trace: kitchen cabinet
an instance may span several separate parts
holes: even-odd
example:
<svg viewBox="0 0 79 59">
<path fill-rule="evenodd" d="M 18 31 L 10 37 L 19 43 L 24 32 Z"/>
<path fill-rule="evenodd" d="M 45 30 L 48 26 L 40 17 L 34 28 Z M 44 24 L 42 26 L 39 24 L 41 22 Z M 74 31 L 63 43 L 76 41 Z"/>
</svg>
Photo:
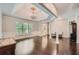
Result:
<svg viewBox="0 0 79 59">
<path fill-rule="evenodd" d="M 7 46 L 1 47 L 0 48 L 0 55 L 14 55 L 15 53 L 15 44 L 12 44 Z"/>
</svg>

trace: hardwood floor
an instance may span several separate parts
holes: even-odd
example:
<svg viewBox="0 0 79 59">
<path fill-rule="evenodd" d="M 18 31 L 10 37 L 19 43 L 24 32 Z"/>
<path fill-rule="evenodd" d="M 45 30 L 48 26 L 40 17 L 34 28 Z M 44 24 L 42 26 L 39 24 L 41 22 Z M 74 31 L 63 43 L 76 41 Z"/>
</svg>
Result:
<svg viewBox="0 0 79 59">
<path fill-rule="evenodd" d="M 79 55 L 79 44 L 76 43 L 74 42 L 70 42 L 70 39 L 61 39 L 59 40 L 59 44 L 54 43 L 56 42 L 56 39 L 49 39 L 48 37 L 46 37 L 42 39 L 42 37 L 36 37 L 34 38 L 34 48 L 33 51 L 30 53 L 30 55 Z M 46 44 L 46 43 L 43 43 L 46 42 L 46 41 L 42 42 L 43 39 L 46 39 L 47 40 L 47 45 L 46 45 L 46 48 L 45 48 L 42 46 L 42 43 L 44 44 Z M 7 53 L 10 52 L 10 50 L 7 50 L 7 48 L 5 46 L 6 50 L 5 51 L 7 50 L 8 52 L 5 52 Z M 13 53 L 13 51 L 15 48 L 11 48 L 12 50 L 11 50 L 11 53 Z M 1 51 L 0 53 L 2 52 L 1 50 L 0 51 Z M 5 54 L 4 52 L 3 54 Z M 27 53 L 25 53 L 27 55 Z M 27 44 L 27 43 L 25 45 Z M 47 39 L 46 38 L 47 38 Z M 25 46 L 26 47 L 26 46 Z M 10 48 L 9 49 L 10 49 Z M 22 50 L 23 51 L 23 50 Z"/>
<path fill-rule="evenodd" d="M 75 42 L 70 42 L 70 39 L 62 39 L 58 42 L 60 43 L 58 44 L 55 43 L 55 39 L 49 39 L 48 42 L 47 46 L 45 50 L 42 49 L 41 45 L 41 41 L 40 41 L 36 43 L 37 47 L 36 45 L 35 48 L 31 55 L 79 55 L 79 44 L 73 43 Z"/>
</svg>

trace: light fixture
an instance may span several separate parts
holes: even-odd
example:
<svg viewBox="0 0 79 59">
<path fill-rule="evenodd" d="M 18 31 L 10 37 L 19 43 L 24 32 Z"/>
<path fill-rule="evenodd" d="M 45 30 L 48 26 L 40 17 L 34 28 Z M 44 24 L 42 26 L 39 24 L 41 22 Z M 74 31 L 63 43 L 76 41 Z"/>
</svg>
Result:
<svg viewBox="0 0 79 59">
<path fill-rule="evenodd" d="M 32 19 L 36 19 L 37 18 L 35 14 L 36 12 L 36 8 L 35 7 L 31 7 L 32 13 L 31 17 Z"/>
</svg>

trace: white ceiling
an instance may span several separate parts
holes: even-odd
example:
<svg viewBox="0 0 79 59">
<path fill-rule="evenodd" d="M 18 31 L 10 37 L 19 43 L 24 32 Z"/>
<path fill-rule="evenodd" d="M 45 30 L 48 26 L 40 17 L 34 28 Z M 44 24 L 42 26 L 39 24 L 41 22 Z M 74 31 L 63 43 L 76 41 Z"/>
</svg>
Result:
<svg viewBox="0 0 79 59">
<path fill-rule="evenodd" d="M 48 13 L 47 15 L 47 13 L 43 11 L 39 8 L 31 3 L 26 3 L 28 4 L 24 3 L 26 4 L 22 3 L 17 3 L 19 4 L 11 3 L 0 3 L 0 8 L 4 14 L 5 13 L 15 15 L 25 19 L 37 21 L 47 19 L 49 15 Z M 43 4 L 52 12 L 57 15 L 57 17 L 61 16 L 62 17 L 67 17 L 65 18 L 73 17 L 77 14 L 79 14 L 78 9 L 79 11 L 79 3 L 57 3 L 51 4 L 53 3 L 49 4 L 51 3 L 44 4 L 46 3 Z M 35 19 L 31 19 L 31 17 L 30 17 L 32 14 L 31 7 L 35 7 L 36 9 L 36 13 L 35 14 L 37 18 Z"/>
<path fill-rule="evenodd" d="M 69 10 L 71 4 L 65 3 L 58 3 L 54 4 L 58 13 L 58 15 L 60 15 L 67 12 L 67 10 Z"/>
<path fill-rule="evenodd" d="M 32 4 L 28 3 L 30 4 L 22 4 L 16 5 L 16 7 L 13 13 L 15 15 L 23 18 L 26 19 L 37 21 L 47 19 L 48 16 L 50 16 L 46 13 L 42 11 L 38 8 Z M 36 19 L 32 19 L 31 16 L 33 16 L 31 8 L 33 7 L 37 10 L 35 10 L 35 14 L 34 14 L 36 17 Z"/>
<path fill-rule="evenodd" d="M 49 12 L 47 13 L 42 9 L 36 6 L 31 3 L 17 3 L 19 4 L 15 3 L 17 4 L 13 3 L 0 3 L 0 8 L 2 12 L 2 13 L 7 14 L 13 15 L 18 17 L 30 20 L 37 21 L 48 19 L 50 15 L 49 16 Z M 31 18 L 32 14 L 31 7 L 35 7 L 36 9 L 36 14 L 35 12 L 36 19 L 33 19 Z M 54 6 L 52 4 L 51 7 L 53 6 L 52 10 L 53 10 Z M 50 8 L 49 7 L 49 9 L 50 9 Z M 55 9 L 54 10 L 55 12 Z M 53 12 L 54 11 L 52 11 L 52 12 Z"/>
<path fill-rule="evenodd" d="M 13 10 L 16 4 L 14 3 L 0 3 L 0 10 L 4 13 L 10 13 L 10 15 Z"/>
<path fill-rule="evenodd" d="M 54 4 L 58 13 L 58 17 L 59 16 L 66 18 L 70 18 L 71 16 L 71 18 L 75 16 L 78 12 L 77 10 L 79 10 L 79 3 L 56 3 Z"/>
</svg>

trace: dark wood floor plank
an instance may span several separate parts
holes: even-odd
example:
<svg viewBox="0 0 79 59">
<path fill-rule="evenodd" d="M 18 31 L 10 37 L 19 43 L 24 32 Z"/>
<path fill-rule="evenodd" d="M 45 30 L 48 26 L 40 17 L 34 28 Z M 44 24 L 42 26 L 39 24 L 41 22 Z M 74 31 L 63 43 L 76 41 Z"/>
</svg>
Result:
<svg viewBox="0 0 79 59">
<path fill-rule="evenodd" d="M 79 53 L 79 44 L 72 42 L 70 42 L 70 39 L 63 39 L 59 40 L 59 44 L 56 44 L 55 41 L 57 39 L 49 39 L 48 42 L 46 49 L 43 51 L 42 50 L 41 43 L 37 43 L 35 44 L 39 46 L 36 46 L 36 47 L 33 53 L 35 53 L 35 55 L 55 55 L 53 54 L 60 55 L 78 55 Z M 41 41 L 40 40 L 40 42 L 41 42 Z"/>
</svg>

